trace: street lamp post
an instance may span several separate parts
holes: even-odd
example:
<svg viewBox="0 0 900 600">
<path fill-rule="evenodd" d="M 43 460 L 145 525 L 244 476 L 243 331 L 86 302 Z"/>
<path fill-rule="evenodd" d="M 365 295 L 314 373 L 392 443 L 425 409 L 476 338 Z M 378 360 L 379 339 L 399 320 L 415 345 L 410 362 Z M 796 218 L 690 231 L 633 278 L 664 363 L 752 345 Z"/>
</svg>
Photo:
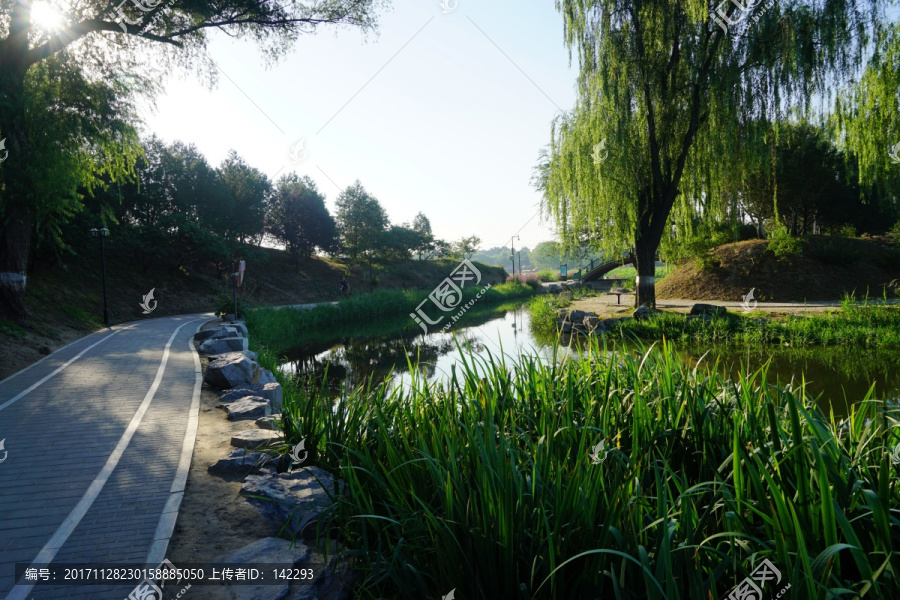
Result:
<svg viewBox="0 0 900 600">
<path fill-rule="evenodd" d="M 511 239 L 511 252 L 512 270 L 512 274 L 514 278 L 516 271 L 515 256 L 514 239 L 520 239 L 518 235 L 514 235 Z"/>
<path fill-rule="evenodd" d="M 101 267 L 101 273 L 103 297 L 103 310 L 104 322 L 107 327 L 110 325 L 107 301 L 105 274 L 105 272 L 104 238 L 108 236 L 109 232 L 107 228 L 103 227 L 99 229 L 93 227 L 90 231 L 93 237 L 99 237 L 100 241 Z"/>
</svg>

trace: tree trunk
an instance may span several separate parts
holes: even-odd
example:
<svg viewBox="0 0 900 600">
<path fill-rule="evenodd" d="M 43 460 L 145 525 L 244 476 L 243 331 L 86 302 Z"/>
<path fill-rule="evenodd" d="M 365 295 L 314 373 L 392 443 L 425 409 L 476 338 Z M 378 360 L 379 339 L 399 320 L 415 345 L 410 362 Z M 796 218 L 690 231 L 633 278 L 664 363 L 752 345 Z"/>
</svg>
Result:
<svg viewBox="0 0 900 600">
<path fill-rule="evenodd" d="M 655 308 L 656 303 L 655 292 L 655 257 L 659 241 L 653 242 L 650 235 L 638 238 L 635 242 L 635 265 L 637 273 L 635 300 L 635 306 L 638 307 L 645 303 L 651 308 Z"/>
<path fill-rule="evenodd" d="M 25 319 L 26 270 L 34 222 L 33 205 L 28 177 L 28 149 L 25 119 L 24 88 L 25 71 L 12 56 L 0 57 L 0 139 L 5 139 L 6 152 L 0 151 L 0 158 L 5 159 L 0 166 L 0 251 L 0 318 L 22 323 Z"/>
<path fill-rule="evenodd" d="M 635 290 L 635 308 L 645 304 L 652 309 L 656 307 L 655 286 L 655 258 L 667 220 L 678 191 L 674 185 L 661 186 L 655 191 L 649 187 L 644 190 L 638 200 L 638 219 L 635 236 L 635 263 L 637 274 Z"/>
</svg>

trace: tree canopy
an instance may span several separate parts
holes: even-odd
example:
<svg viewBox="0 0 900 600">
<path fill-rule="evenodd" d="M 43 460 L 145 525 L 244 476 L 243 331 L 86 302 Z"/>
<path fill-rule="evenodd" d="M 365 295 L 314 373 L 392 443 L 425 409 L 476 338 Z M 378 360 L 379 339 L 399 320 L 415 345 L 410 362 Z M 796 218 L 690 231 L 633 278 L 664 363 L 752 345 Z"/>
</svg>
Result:
<svg viewBox="0 0 900 600">
<path fill-rule="evenodd" d="M 209 30 L 222 31 L 231 36 L 254 39 L 270 61 L 287 53 L 299 35 L 313 33 L 321 25 L 351 26 L 369 30 L 376 25 L 376 10 L 387 3 L 383 0 L 335 0 L 280 3 L 261 0 L 226 0 L 211 3 L 186 0 L 114 6 L 101 0 L 73 0 L 53 4 L 59 15 L 59 27 L 47 29 L 33 19 L 31 0 L 6 0 L 0 3 L 0 137 L 8 154 L 0 167 L 0 317 L 20 321 L 24 319 L 25 273 L 33 235 L 54 239 L 60 220 L 79 209 L 78 187 L 91 189 L 127 175 L 136 159 L 138 148 L 130 105 L 138 94 L 152 98 L 159 90 L 164 77 L 176 67 L 200 70 L 209 81 L 215 80 L 216 70 L 206 51 Z M 52 151 L 51 136 L 67 140 Z M 257 224 L 262 217 L 256 212 L 249 217 Z M 248 233 L 237 229 L 239 239 Z M 38 114 L 47 107 L 50 114 Z"/>
<path fill-rule="evenodd" d="M 386 212 L 377 199 L 369 194 L 358 180 L 354 184 L 343 190 L 336 200 L 336 217 L 343 251 L 353 260 L 374 252 L 379 246 L 384 232 L 389 226 L 389 220 Z"/>
<path fill-rule="evenodd" d="M 639 275 L 635 303 L 655 304 L 655 255 L 665 231 L 690 229 L 697 214 L 706 219 L 733 218 L 738 209 L 728 192 L 748 167 L 771 164 L 771 124 L 781 121 L 792 110 L 816 113 L 813 97 L 820 97 L 823 103 L 861 67 L 868 52 L 881 46 L 871 35 L 883 21 L 884 1 L 824 0 L 796 0 L 764 5 L 760 2 L 721 4 L 728 26 L 720 26 L 714 5 L 706 0 L 663 2 L 647 0 L 557 0 L 556 5 L 564 20 L 564 38 L 579 65 L 577 106 L 554 120 L 546 167 L 538 169 L 536 181 L 545 194 L 545 209 L 555 220 L 563 242 L 572 247 L 588 239 L 611 253 L 634 244 Z"/>
<path fill-rule="evenodd" d="M 337 228 L 335 220 L 329 213 L 325 205 L 325 198 L 318 190 L 316 185 L 308 176 L 300 177 L 294 173 L 283 177 L 278 181 L 276 191 L 268 209 L 266 231 L 274 239 L 284 244 L 288 252 L 294 256 L 298 263 L 300 257 L 310 258 L 316 248 L 328 252 L 335 250 L 337 243 Z"/>
<path fill-rule="evenodd" d="M 900 201 L 900 21 L 875 32 L 878 51 L 874 53 L 858 83 L 839 95 L 831 121 L 835 137 L 841 147 L 852 153 L 858 159 L 858 178 L 862 185 L 875 187 L 883 202 L 892 203 L 895 207 Z"/>
</svg>

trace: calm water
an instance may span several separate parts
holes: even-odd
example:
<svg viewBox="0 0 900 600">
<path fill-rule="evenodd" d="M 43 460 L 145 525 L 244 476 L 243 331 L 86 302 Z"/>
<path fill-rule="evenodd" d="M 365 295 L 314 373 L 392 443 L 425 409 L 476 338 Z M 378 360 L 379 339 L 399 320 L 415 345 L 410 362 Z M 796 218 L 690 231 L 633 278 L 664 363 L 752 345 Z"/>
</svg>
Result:
<svg viewBox="0 0 900 600">
<path fill-rule="evenodd" d="M 356 385 L 372 374 L 377 378 L 392 377 L 400 386 L 410 380 L 408 364 L 418 362 L 420 371 L 430 379 L 445 377 L 461 359 L 457 343 L 477 355 L 484 355 L 489 351 L 496 357 L 503 355 L 512 363 L 520 353 L 537 354 L 545 358 L 551 357 L 554 349 L 540 343 L 531 335 L 527 310 L 520 308 L 474 316 L 465 323 L 454 328 L 456 339 L 449 333 L 424 334 L 418 329 L 409 329 L 412 320 L 405 317 L 394 322 L 378 324 L 379 334 L 370 330 L 334 339 L 311 342 L 288 353 L 288 359 L 280 367 L 288 373 L 326 375 L 333 384 L 345 383 Z M 754 370 L 769 362 L 769 381 L 780 385 L 806 378 L 808 392 L 818 398 L 821 408 L 832 407 L 837 415 L 846 414 L 848 405 L 864 397 L 874 382 L 877 398 L 894 398 L 900 395 L 900 351 L 875 351 L 839 348 L 817 348 L 795 349 L 772 346 L 738 349 L 726 346 L 707 348 L 679 348 L 681 355 L 693 365 L 702 360 L 711 364 L 718 359 L 720 372 L 735 373 L 743 364 Z"/>
</svg>

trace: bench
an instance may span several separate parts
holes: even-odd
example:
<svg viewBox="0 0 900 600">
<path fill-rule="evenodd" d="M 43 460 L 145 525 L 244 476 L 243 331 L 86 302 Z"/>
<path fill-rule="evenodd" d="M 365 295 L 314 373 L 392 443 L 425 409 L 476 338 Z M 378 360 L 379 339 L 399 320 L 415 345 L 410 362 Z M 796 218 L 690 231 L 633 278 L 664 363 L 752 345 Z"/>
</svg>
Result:
<svg viewBox="0 0 900 600">
<path fill-rule="evenodd" d="M 610 289 L 607 293 L 609 295 L 617 295 L 617 306 L 620 302 L 621 295 L 629 295 L 634 293 L 632 291 L 625 288 L 619 288 L 615 287 Z"/>
</svg>

